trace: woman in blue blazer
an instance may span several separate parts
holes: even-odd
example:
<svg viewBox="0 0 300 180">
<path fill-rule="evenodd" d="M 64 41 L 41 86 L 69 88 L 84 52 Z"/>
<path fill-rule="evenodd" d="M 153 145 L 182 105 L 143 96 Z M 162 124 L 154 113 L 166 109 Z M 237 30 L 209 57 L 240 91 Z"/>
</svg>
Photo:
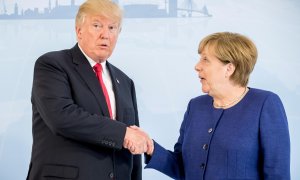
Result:
<svg viewBox="0 0 300 180">
<path fill-rule="evenodd" d="M 253 69 L 257 59 L 257 49 L 253 42 L 245 36 L 239 34 L 226 32 L 212 34 L 206 37 L 200 42 L 198 51 L 201 56 L 200 60 L 195 67 L 202 85 L 202 91 L 207 94 L 194 98 L 189 103 L 180 130 L 180 135 L 172 153 L 162 147 L 158 143 L 154 142 L 154 150 L 149 149 L 145 159 L 147 164 L 145 168 L 153 168 L 175 179 L 181 179 L 192 180 L 196 179 L 217 180 L 226 180 L 230 179 L 241 180 L 251 180 L 266 179 L 277 180 L 290 179 L 290 143 L 288 125 L 287 119 L 283 105 L 279 97 L 275 94 L 268 91 L 247 87 L 249 76 Z"/>
</svg>

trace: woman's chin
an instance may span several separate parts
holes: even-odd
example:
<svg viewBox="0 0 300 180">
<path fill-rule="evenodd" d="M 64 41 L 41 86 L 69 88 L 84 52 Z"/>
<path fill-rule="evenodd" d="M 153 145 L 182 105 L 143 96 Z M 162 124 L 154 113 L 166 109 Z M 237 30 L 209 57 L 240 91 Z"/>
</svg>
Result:
<svg viewBox="0 0 300 180">
<path fill-rule="evenodd" d="M 202 88 L 202 92 L 204 93 L 208 93 L 210 91 L 206 90 L 208 89 Z"/>
</svg>

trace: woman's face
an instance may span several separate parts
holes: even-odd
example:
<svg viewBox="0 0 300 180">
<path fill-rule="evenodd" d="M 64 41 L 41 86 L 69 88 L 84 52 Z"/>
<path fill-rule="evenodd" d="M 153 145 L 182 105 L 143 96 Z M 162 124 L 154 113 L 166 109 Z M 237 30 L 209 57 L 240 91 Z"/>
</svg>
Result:
<svg viewBox="0 0 300 180">
<path fill-rule="evenodd" d="M 229 74 L 227 70 L 228 64 L 224 64 L 215 56 L 214 55 L 210 48 L 205 47 L 203 51 L 200 55 L 200 59 L 198 63 L 196 64 L 195 69 L 197 72 L 200 79 L 200 81 L 202 85 L 202 90 L 204 93 L 208 93 L 209 95 L 213 96 L 217 94 L 222 91 L 222 87 L 224 87 L 230 78 L 226 76 Z"/>
</svg>

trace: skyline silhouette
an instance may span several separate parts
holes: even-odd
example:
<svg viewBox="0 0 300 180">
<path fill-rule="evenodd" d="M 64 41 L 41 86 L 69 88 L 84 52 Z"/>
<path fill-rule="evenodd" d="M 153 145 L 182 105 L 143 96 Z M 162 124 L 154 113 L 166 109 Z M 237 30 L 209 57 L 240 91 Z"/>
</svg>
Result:
<svg viewBox="0 0 300 180">
<path fill-rule="evenodd" d="M 202 9 L 198 9 L 194 2 L 191 0 L 184 0 L 185 7 L 178 7 L 178 0 L 165 0 L 165 4 L 161 8 L 158 4 L 136 3 L 125 4 L 122 8 L 124 9 L 124 18 L 165 18 L 188 17 L 193 17 L 195 14 L 209 17 L 210 15 L 205 5 L 203 5 Z M 9 14 L 6 9 L 5 0 L 2 0 L 2 13 L 0 13 L 0 19 L 74 19 L 78 10 L 79 6 L 75 4 L 75 0 L 70 0 L 70 3 L 67 5 L 61 5 L 58 0 L 55 0 L 55 4 L 52 8 L 52 2 L 53 1 L 49 0 L 48 6 L 41 10 L 37 7 L 34 7 L 26 9 L 25 10 L 20 8 L 18 3 L 15 3 L 13 13 Z M 113 1 L 119 4 L 118 0 Z"/>
</svg>

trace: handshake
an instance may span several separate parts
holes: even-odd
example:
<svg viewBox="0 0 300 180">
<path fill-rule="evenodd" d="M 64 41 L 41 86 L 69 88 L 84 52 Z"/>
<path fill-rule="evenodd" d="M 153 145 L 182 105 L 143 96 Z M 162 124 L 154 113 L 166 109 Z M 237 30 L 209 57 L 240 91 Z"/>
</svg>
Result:
<svg viewBox="0 0 300 180">
<path fill-rule="evenodd" d="M 138 154 L 147 153 L 148 155 L 152 155 L 154 149 L 154 145 L 153 141 L 143 130 L 136 126 L 129 126 L 131 127 L 127 127 L 125 136 L 123 144 L 123 147 L 128 149 L 132 154 Z"/>
</svg>

